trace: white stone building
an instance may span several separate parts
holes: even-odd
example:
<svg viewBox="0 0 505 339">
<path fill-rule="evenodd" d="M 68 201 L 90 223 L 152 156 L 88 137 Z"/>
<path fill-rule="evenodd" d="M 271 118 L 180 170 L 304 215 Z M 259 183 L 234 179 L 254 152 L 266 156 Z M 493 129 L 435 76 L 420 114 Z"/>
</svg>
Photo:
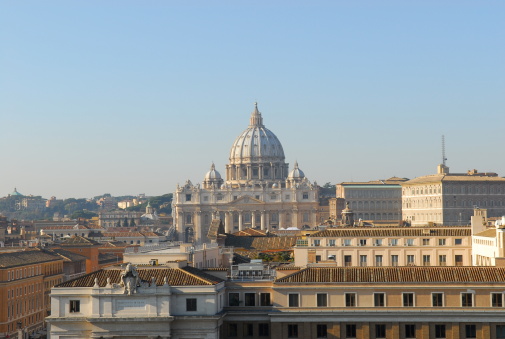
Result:
<svg viewBox="0 0 505 339">
<path fill-rule="evenodd" d="M 256 106 L 251 115 L 249 127 L 240 134 L 233 143 L 230 152 L 229 162 L 226 166 L 226 180 L 223 180 L 213 163 L 210 170 L 205 176 L 203 183 L 194 185 L 189 180 L 182 186 L 177 186 L 173 201 L 173 218 L 180 241 L 201 243 L 207 241 L 207 233 L 212 219 L 223 219 L 226 233 L 231 233 L 248 228 L 259 228 L 270 231 L 291 227 L 314 227 L 318 224 L 319 188 L 315 182 L 311 183 L 295 162 L 293 170 L 289 171 L 282 146 L 276 135 L 263 125 L 263 118 Z"/>
</svg>

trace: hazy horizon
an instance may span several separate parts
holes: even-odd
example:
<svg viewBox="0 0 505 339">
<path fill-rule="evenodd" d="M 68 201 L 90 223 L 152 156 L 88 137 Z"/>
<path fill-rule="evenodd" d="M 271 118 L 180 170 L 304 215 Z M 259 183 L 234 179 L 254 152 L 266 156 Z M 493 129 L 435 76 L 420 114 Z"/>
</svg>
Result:
<svg viewBox="0 0 505 339">
<path fill-rule="evenodd" d="M 505 46 L 503 41 L 505 4 L 501 1 L 362 1 L 358 3 L 347 1 L 291 1 L 240 3 L 229 1 L 204 2 L 162 1 L 89 1 L 81 3 L 62 1 L 6 1 L 0 4 L 0 110 L 2 126 L 0 145 L 3 165 L 0 169 L 0 197 L 11 193 L 15 187 L 24 195 L 88 198 L 103 194 L 122 195 L 159 195 L 173 192 L 177 184 L 201 182 L 213 161 L 224 179 L 230 148 L 236 137 L 246 128 L 256 100 L 267 128 L 277 134 L 291 169 L 296 160 L 309 179 L 319 184 L 384 179 L 395 176 L 412 178 L 434 173 L 441 160 L 441 136 L 445 134 L 447 163 L 453 173 L 473 169 L 505 176 L 505 160 L 502 149 L 505 144 Z"/>
</svg>

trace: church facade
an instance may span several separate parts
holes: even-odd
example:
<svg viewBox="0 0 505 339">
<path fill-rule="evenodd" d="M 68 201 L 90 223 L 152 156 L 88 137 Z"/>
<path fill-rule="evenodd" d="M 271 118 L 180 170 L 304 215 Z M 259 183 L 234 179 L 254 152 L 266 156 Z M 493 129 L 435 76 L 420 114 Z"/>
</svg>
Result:
<svg viewBox="0 0 505 339">
<path fill-rule="evenodd" d="M 221 219 L 224 225 L 226 233 L 231 233 L 248 228 L 254 228 L 271 231 L 289 228 L 315 227 L 318 223 L 319 187 L 315 182 L 311 183 L 295 161 L 293 169 L 289 172 L 289 166 L 286 162 L 283 148 L 277 136 L 264 126 L 261 114 L 256 105 L 251 115 L 249 126 L 234 141 L 230 151 L 229 162 L 226 166 L 226 179 L 224 180 L 213 164 L 201 184 L 194 184 L 189 180 L 182 186 L 178 185 L 173 200 L 173 217 L 179 240 L 198 243 L 206 242 L 208 229 L 212 220 Z"/>
</svg>

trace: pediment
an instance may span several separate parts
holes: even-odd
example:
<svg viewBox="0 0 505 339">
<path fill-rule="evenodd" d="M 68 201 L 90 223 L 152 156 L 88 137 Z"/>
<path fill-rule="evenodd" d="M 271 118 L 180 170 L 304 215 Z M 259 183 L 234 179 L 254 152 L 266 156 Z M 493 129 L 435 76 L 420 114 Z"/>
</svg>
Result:
<svg viewBox="0 0 505 339">
<path fill-rule="evenodd" d="M 260 205 L 264 205 L 265 203 L 264 201 L 257 199 L 251 196 L 245 195 L 246 196 L 241 196 L 239 197 L 235 200 L 229 203 L 232 205 L 237 204 L 241 204 Z"/>
</svg>

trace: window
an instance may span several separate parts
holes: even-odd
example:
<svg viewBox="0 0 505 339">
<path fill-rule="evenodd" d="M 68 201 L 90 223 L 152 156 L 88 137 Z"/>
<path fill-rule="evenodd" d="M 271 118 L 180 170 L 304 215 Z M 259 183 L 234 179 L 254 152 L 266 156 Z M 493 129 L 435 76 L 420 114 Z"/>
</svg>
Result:
<svg viewBox="0 0 505 339">
<path fill-rule="evenodd" d="M 344 266 L 352 266 L 352 256 L 350 255 L 345 255 L 344 258 Z"/>
<path fill-rule="evenodd" d="M 390 245 L 393 246 L 398 246 L 398 239 L 391 239 L 390 241 Z"/>
<path fill-rule="evenodd" d="M 320 246 L 320 240 L 319 239 L 315 239 L 314 242 L 314 246 Z"/>
<path fill-rule="evenodd" d="M 374 244 L 374 246 L 382 246 L 382 239 L 375 239 Z"/>
<path fill-rule="evenodd" d="M 470 325 L 465 325 L 465 338 L 476 338 L 476 325 L 474 324 L 468 324 Z"/>
<path fill-rule="evenodd" d="M 308 199 L 309 197 L 309 196 L 308 192 L 303 192 L 302 197 L 302 199 Z"/>
<path fill-rule="evenodd" d="M 445 324 L 435 324 L 435 338 L 437 339 L 441 339 L 446 338 L 446 328 Z"/>
<path fill-rule="evenodd" d="M 385 293 L 374 293 L 374 306 L 377 307 L 384 307 L 385 305 Z"/>
<path fill-rule="evenodd" d="M 346 307 L 356 307 L 356 293 L 345 293 L 345 303 Z"/>
<path fill-rule="evenodd" d="M 327 294 L 325 293 L 317 293 L 316 296 L 317 302 L 317 306 L 320 307 L 327 307 Z"/>
<path fill-rule="evenodd" d="M 447 264 L 447 260 L 446 255 L 439 255 L 439 266 L 446 266 Z"/>
<path fill-rule="evenodd" d="M 186 214 L 186 224 L 191 224 L 192 222 L 192 215 L 190 214 Z"/>
<path fill-rule="evenodd" d="M 186 201 L 191 201 L 191 199 L 192 195 L 190 194 L 186 194 Z"/>
<path fill-rule="evenodd" d="M 271 306 L 271 304 L 270 293 L 260 293 L 260 306 Z"/>
<path fill-rule="evenodd" d="M 422 245 L 425 246 L 429 246 L 430 244 L 430 239 L 428 239 L 424 238 L 423 240 L 422 238 Z"/>
<path fill-rule="evenodd" d="M 309 213 L 303 213 L 303 222 L 309 222 Z"/>
<path fill-rule="evenodd" d="M 246 323 L 243 325 L 243 329 L 244 335 L 245 337 L 252 336 L 253 336 L 253 324 L 251 323 Z"/>
<path fill-rule="evenodd" d="M 405 324 L 405 338 L 416 338 L 416 329 L 415 324 Z"/>
<path fill-rule="evenodd" d="M 414 246 L 414 239 L 406 239 L 406 245 L 409 246 Z"/>
<path fill-rule="evenodd" d="M 413 307 L 414 305 L 414 293 L 403 293 L 403 306 L 406 307 Z"/>
<path fill-rule="evenodd" d="M 503 307 L 503 295 L 500 293 L 491 293 L 491 306 L 494 307 Z"/>
<path fill-rule="evenodd" d="M 299 307 L 299 295 L 294 293 L 289 293 L 288 295 L 288 299 L 289 307 Z"/>
<path fill-rule="evenodd" d="M 298 325 L 296 324 L 288 324 L 288 338 L 298 338 Z"/>
<path fill-rule="evenodd" d="M 455 245 L 462 245 L 462 239 L 455 239 Z"/>
<path fill-rule="evenodd" d="M 345 331 L 345 338 L 356 338 L 356 324 L 346 324 Z"/>
<path fill-rule="evenodd" d="M 443 293 L 432 293 L 432 306 L 435 307 L 443 307 Z"/>
<path fill-rule="evenodd" d="M 455 266 L 463 266 L 463 256 L 461 255 L 455 255 Z"/>
<path fill-rule="evenodd" d="M 382 266 L 383 260 L 383 256 L 381 255 L 376 255 L 375 258 L 375 266 Z"/>
<path fill-rule="evenodd" d="M 197 299 L 195 298 L 187 298 L 186 301 L 186 311 L 190 312 L 197 311 Z"/>
<path fill-rule="evenodd" d="M 360 255 L 360 266 L 367 266 L 367 255 Z"/>
<path fill-rule="evenodd" d="M 257 326 L 259 326 L 258 331 L 259 329 L 259 336 L 261 337 L 265 336 L 269 336 L 269 324 L 267 323 L 261 323 Z"/>
<path fill-rule="evenodd" d="M 505 325 L 497 325 L 496 328 L 496 338 L 499 339 L 505 339 Z"/>
<path fill-rule="evenodd" d="M 255 293 L 245 293 L 244 296 L 245 302 L 245 306 L 255 306 Z"/>
<path fill-rule="evenodd" d="M 430 264 L 431 256 L 429 255 L 423 255 L 423 266 L 430 266 Z"/>
<path fill-rule="evenodd" d="M 360 239 L 359 242 L 359 246 L 366 246 L 367 240 L 365 239 Z"/>
<path fill-rule="evenodd" d="M 413 255 L 407 255 L 407 265 L 411 265 L 409 266 L 415 265 L 415 256 Z"/>
<path fill-rule="evenodd" d="M 378 338 L 386 338 L 386 325 L 384 324 L 376 324 L 375 327 L 375 337 Z"/>
<path fill-rule="evenodd" d="M 288 194 L 285 195 L 285 200 L 290 200 L 290 195 Z"/>
<path fill-rule="evenodd" d="M 235 323 L 230 323 L 228 327 L 228 336 L 231 337 L 236 337 L 238 334 L 238 325 Z"/>
<path fill-rule="evenodd" d="M 473 305 L 473 294 L 471 293 L 461 293 L 461 303 L 462 307 L 472 307 Z"/>
<path fill-rule="evenodd" d="M 239 300 L 239 293 L 229 293 L 228 296 L 228 300 L 229 306 L 239 306 L 240 301 Z"/>
<path fill-rule="evenodd" d="M 441 246 L 445 246 L 446 244 L 446 240 L 445 238 L 443 239 L 438 239 L 438 245 Z"/>
<path fill-rule="evenodd" d="M 316 329 L 316 338 L 327 338 L 327 325 L 325 324 L 317 324 Z"/>
<path fill-rule="evenodd" d="M 399 256 L 397 255 L 391 255 L 391 266 L 398 266 Z"/>
<path fill-rule="evenodd" d="M 336 240 L 334 239 L 330 239 L 328 243 L 328 246 L 336 246 Z"/>
<path fill-rule="evenodd" d="M 351 246 L 352 242 L 351 244 L 351 239 L 344 239 L 343 244 L 343 246 Z"/>
<path fill-rule="evenodd" d="M 80 312 L 80 300 L 70 300 L 70 310 L 69 308 L 70 313 L 76 313 Z"/>
</svg>

